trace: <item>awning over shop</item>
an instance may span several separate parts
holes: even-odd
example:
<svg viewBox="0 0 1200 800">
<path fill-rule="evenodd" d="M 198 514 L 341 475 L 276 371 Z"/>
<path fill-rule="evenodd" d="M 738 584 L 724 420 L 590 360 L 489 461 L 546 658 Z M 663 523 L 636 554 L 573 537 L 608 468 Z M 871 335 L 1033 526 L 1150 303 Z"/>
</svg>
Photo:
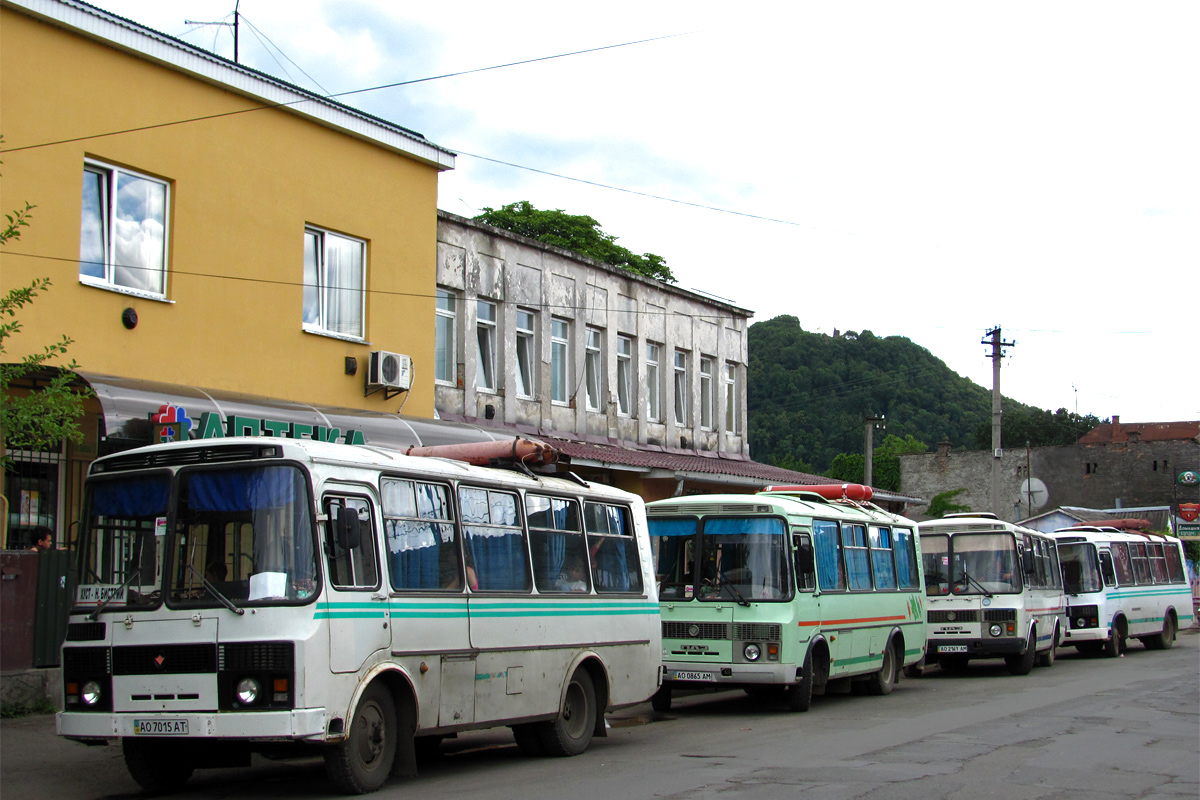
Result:
<svg viewBox="0 0 1200 800">
<path fill-rule="evenodd" d="M 176 438 L 205 438 L 234 435 L 267 435 L 360 443 L 402 449 L 412 446 L 427 446 L 513 439 L 512 433 L 488 430 L 464 423 L 414 418 L 394 414 L 307 404 L 237 393 L 78 371 L 75 373 L 94 390 L 102 408 L 106 449 L 123 449 L 163 440 L 167 435 Z"/>
</svg>

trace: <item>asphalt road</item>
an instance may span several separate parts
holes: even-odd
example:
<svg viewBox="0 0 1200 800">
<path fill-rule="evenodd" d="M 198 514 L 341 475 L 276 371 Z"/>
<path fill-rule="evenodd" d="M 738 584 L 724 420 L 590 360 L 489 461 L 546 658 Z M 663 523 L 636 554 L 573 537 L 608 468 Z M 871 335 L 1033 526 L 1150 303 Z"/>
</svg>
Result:
<svg viewBox="0 0 1200 800">
<path fill-rule="evenodd" d="M 815 699 L 811 711 L 800 715 L 735 692 L 679 697 L 670 713 L 658 714 L 645 705 L 610 716 L 611 732 L 576 759 L 531 759 L 520 756 L 507 729 L 469 734 L 444 744 L 442 756 L 423 765 L 419 778 L 389 783 L 377 798 L 525 800 L 676 798 L 858 800 L 983 800 L 994 797 L 1010 800 L 1102 800 L 1200 797 L 1200 636 L 1188 630 L 1169 652 L 1146 651 L 1135 642 L 1121 659 L 1086 658 L 1063 648 L 1055 665 L 1022 677 L 1009 676 L 1001 661 L 976 662 L 962 675 L 930 669 L 922 679 L 906 679 L 887 697 L 837 695 Z M 0 722 L 0 790 L 5 798 L 71 800 L 140 797 L 139 789 L 125 771 L 119 747 L 87 747 L 55 737 L 52 717 L 34 717 Z M 197 799 L 333 798 L 319 759 L 274 763 L 257 758 L 250 769 L 199 771 L 179 798 Z"/>
</svg>

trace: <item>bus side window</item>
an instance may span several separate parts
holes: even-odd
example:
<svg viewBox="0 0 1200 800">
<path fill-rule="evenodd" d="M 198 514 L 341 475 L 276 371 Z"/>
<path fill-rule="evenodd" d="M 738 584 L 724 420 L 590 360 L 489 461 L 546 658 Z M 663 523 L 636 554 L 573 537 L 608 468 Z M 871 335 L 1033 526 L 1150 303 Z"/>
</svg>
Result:
<svg viewBox="0 0 1200 800">
<path fill-rule="evenodd" d="M 375 541 L 374 527 L 369 503 L 363 498 L 327 496 L 324 501 L 324 508 L 329 520 L 326 527 L 326 550 L 331 581 L 336 588 L 344 589 L 373 590 L 379 587 L 379 571 Z"/>
<path fill-rule="evenodd" d="M 1115 586 L 1117 582 L 1112 555 L 1108 550 L 1100 550 L 1100 556 L 1101 570 L 1104 583 L 1107 586 Z"/>
<path fill-rule="evenodd" d="M 797 590 L 810 591 L 815 588 L 815 555 L 811 541 L 807 534 L 797 534 L 793 536 L 794 546 L 794 559 L 797 584 Z"/>
</svg>

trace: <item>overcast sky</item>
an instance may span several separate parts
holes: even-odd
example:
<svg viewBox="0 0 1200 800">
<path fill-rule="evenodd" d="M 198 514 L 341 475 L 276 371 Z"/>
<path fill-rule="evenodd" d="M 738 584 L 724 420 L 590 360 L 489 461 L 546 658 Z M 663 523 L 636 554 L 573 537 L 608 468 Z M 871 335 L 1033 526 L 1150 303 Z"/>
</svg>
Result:
<svg viewBox="0 0 1200 800">
<path fill-rule="evenodd" d="M 991 388 L 991 363 L 981 339 L 996 325 L 1011 342 L 1000 379 L 1003 394 L 1027 404 L 1131 421 L 1200 420 L 1200 46 L 1200 2 L 791 2 L 739 4 L 696 2 L 385 2 L 381 0 L 241 0 L 241 62 L 315 91 L 334 93 L 660 37 L 669 38 L 345 97 L 342 101 L 404 126 L 460 154 L 456 169 L 440 176 L 439 208 L 467 216 L 517 200 L 594 217 L 627 248 L 663 256 L 683 287 L 714 294 L 754 311 L 756 321 L 793 314 L 809 332 L 860 331 L 908 337 L 978 384 Z M 184 22 L 231 20 L 234 0 L 103 0 L 96 5 L 230 58 L 234 52 L 230 29 Z"/>
</svg>

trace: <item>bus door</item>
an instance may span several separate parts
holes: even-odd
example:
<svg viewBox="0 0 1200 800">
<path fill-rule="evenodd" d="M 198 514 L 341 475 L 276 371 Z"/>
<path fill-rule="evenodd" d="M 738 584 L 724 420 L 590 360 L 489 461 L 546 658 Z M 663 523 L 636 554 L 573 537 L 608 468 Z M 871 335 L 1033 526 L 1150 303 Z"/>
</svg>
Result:
<svg viewBox="0 0 1200 800">
<path fill-rule="evenodd" d="M 317 615 L 328 620 L 330 647 L 330 668 L 334 673 L 357 672 L 372 654 L 390 646 L 388 593 L 382 585 L 371 502 L 364 497 L 327 494 L 323 500 L 323 511 L 327 515 L 325 556 L 331 589 L 317 606 Z"/>
<path fill-rule="evenodd" d="M 479 588 L 473 572 L 464 573 L 453 509 L 451 488 L 445 484 L 389 477 L 381 480 L 387 584 L 392 593 L 400 594 L 391 598 L 391 649 L 394 657 L 419 659 L 417 669 L 427 669 L 418 685 L 421 696 L 421 727 L 447 726 L 473 722 L 476 667 L 475 653 L 470 644 L 467 586 Z"/>
</svg>

